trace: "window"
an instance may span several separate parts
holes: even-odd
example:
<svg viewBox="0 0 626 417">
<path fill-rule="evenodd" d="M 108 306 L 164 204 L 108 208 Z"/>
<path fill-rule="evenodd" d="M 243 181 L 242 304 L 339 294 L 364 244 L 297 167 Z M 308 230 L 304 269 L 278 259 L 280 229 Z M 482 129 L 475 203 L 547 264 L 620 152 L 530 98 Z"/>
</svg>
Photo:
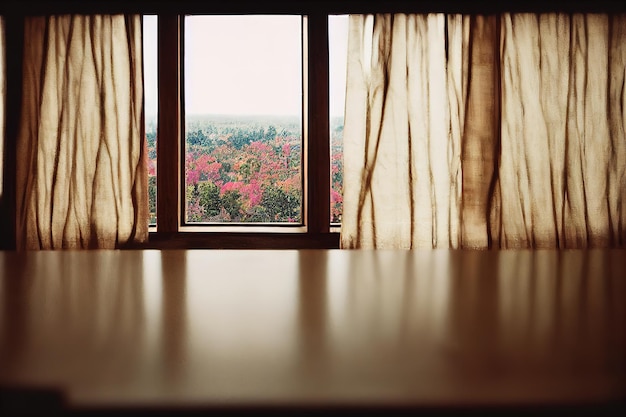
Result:
<svg viewBox="0 0 626 417">
<path fill-rule="evenodd" d="M 207 241 L 239 247 L 242 240 L 251 246 L 286 247 L 338 247 L 338 229 L 340 217 L 342 103 L 334 102 L 333 113 L 329 118 L 328 15 L 314 19 L 301 15 L 255 15 L 212 15 L 144 16 L 144 63 L 146 98 L 146 138 L 149 156 L 149 189 L 152 232 L 150 241 L 159 242 L 173 238 L 183 242 L 193 241 L 204 247 Z M 345 58 L 342 77 L 331 77 L 335 90 L 345 89 Z M 330 137 L 334 132 L 336 141 L 332 147 Z M 331 152 L 335 161 L 331 168 Z M 320 73 L 321 64 L 327 69 Z"/>
<path fill-rule="evenodd" d="M 348 15 L 331 15 L 328 22 L 329 26 L 328 44 L 329 48 L 329 83 L 330 95 L 329 99 L 331 162 L 331 224 L 340 224 L 342 213 L 343 189 L 343 134 L 346 84 L 347 52 L 348 20 Z"/>
<path fill-rule="evenodd" d="M 145 15 L 143 18 L 143 33 L 144 97 L 145 134 L 148 153 L 148 180 L 149 202 L 149 211 L 150 215 L 149 222 L 150 226 L 156 226 L 156 191 L 157 187 L 156 180 L 156 170 L 157 156 L 156 151 L 158 108 L 157 56 L 158 52 L 157 39 L 157 16 L 153 15 Z"/>
<path fill-rule="evenodd" d="M 302 224 L 302 17 L 290 15 L 248 15 L 208 16 L 185 16 L 184 23 L 184 156 L 184 224 L 269 224 Z"/>
</svg>

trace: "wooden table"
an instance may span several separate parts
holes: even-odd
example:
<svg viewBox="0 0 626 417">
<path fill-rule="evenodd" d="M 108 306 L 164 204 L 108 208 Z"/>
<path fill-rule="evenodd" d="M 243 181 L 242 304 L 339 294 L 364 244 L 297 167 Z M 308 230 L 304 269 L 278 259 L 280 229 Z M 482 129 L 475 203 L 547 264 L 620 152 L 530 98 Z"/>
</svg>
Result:
<svg viewBox="0 0 626 417">
<path fill-rule="evenodd" d="M 553 251 L 475 251 L 208 250 L 130 251 L 0 252 L 0 411 L 62 408 L 71 412 L 112 411 L 284 411 L 421 411 L 440 412 L 530 410 L 576 407 L 593 413 L 625 410 L 626 374 L 626 250 Z"/>
</svg>

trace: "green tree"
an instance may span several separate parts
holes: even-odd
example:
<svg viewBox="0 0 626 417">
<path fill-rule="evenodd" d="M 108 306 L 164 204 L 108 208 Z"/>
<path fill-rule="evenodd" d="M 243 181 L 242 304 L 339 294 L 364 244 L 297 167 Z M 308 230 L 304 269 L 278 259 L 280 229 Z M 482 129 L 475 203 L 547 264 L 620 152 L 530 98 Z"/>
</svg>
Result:
<svg viewBox="0 0 626 417">
<path fill-rule="evenodd" d="M 148 131 L 147 133 L 146 131 L 146 136 L 147 146 L 150 147 L 155 147 L 156 145 L 156 132 L 152 131 Z"/>
<path fill-rule="evenodd" d="M 295 219 L 299 217 L 298 214 L 300 210 L 300 203 L 299 198 L 295 195 L 286 193 L 283 189 L 271 185 L 264 188 L 261 204 L 265 209 L 270 221 L 287 221 Z"/>
<path fill-rule="evenodd" d="M 148 183 L 149 205 L 149 213 L 150 217 L 149 224 L 156 224 L 156 191 L 157 193 L 156 184 L 156 176 L 148 176 Z"/>
<path fill-rule="evenodd" d="M 248 212 L 243 220 L 247 222 L 261 222 L 259 223 L 267 222 L 271 220 L 268 215 L 265 207 L 259 205 L 254 207 Z"/>
<path fill-rule="evenodd" d="M 229 190 L 222 195 L 221 200 L 222 205 L 231 218 L 231 221 L 238 221 L 240 217 L 241 213 L 242 201 L 240 192 L 235 190 Z"/>
<path fill-rule="evenodd" d="M 220 193 L 219 187 L 210 181 L 198 183 L 198 189 L 199 199 L 200 205 L 204 207 L 206 215 L 210 217 L 219 215 L 220 213 L 221 202 Z"/>
<path fill-rule="evenodd" d="M 187 221 L 192 222 L 199 222 L 203 220 L 204 215 L 204 211 L 201 205 L 199 204 L 198 191 L 197 185 L 187 185 L 185 196 L 186 194 L 187 217 Z"/>
<path fill-rule="evenodd" d="M 268 141 L 273 140 L 277 135 L 277 131 L 275 127 L 276 126 L 270 125 L 265 135 L 265 139 Z"/>
<path fill-rule="evenodd" d="M 197 146 L 204 146 L 208 145 L 207 140 L 207 138 L 203 132 L 203 131 L 198 129 L 198 130 L 192 132 L 188 132 L 187 135 L 187 143 L 188 145 Z"/>
</svg>

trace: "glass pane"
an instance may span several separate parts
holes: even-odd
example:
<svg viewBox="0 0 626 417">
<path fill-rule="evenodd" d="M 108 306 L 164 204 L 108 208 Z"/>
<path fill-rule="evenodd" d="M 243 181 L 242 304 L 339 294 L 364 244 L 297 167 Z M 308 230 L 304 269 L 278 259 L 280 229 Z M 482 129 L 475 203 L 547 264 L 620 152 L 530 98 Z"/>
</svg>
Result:
<svg viewBox="0 0 626 417">
<path fill-rule="evenodd" d="M 337 224 L 341 222 L 343 189 L 343 134 L 346 84 L 347 56 L 348 15 L 329 16 L 329 86 L 330 90 L 329 95 L 330 99 L 329 103 L 331 150 L 331 220 L 331 224 Z"/>
<path fill-rule="evenodd" d="M 150 215 L 149 222 L 150 225 L 156 225 L 156 194 L 157 190 L 156 185 L 156 166 L 157 114 L 158 107 L 157 58 L 158 49 L 157 40 L 157 16 L 153 15 L 143 16 L 143 48 L 144 88 L 145 106 L 144 104 L 145 120 L 145 130 L 148 153 L 147 164 L 148 162 L 149 210 Z"/>
<path fill-rule="evenodd" d="M 186 16 L 185 21 L 184 88 L 185 100 L 185 194 L 186 222 L 194 223 L 302 223 L 302 16 L 248 15 L 244 16 Z"/>
</svg>

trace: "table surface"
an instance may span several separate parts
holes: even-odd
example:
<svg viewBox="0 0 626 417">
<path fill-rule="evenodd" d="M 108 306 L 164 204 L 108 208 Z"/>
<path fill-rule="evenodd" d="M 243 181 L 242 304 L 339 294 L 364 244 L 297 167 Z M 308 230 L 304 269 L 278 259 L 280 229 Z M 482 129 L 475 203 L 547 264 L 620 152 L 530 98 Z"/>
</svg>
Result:
<svg viewBox="0 0 626 417">
<path fill-rule="evenodd" d="M 455 407 L 594 404 L 623 403 L 626 389 L 626 250 L 551 251 L 488 251 L 232 250 L 131 250 L 127 251 L 0 252 L 0 386 L 61 389 L 69 407 L 317 407 Z"/>
</svg>

